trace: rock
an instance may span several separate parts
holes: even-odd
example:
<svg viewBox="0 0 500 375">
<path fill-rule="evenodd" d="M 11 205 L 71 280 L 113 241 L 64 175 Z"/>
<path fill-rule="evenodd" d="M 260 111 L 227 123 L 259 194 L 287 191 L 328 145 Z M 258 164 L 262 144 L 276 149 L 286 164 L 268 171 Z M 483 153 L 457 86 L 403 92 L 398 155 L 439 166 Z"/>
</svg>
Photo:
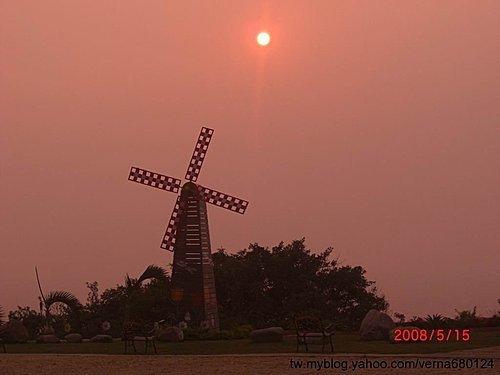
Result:
<svg viewBox="0 0 500 375">
<path fill-rule="evenodd" d="M 390 316 L 386 314 L 373 309 L 366 314 L 366 315 L 361 324 L 360 329 L 360 335 L 362 340 L 379 340 L 388 339 L 390 331 L 396 327 L 395 323 L 393 321 Z"/>
<path fill-rule="evenodd" d="M 173 326 L 172 327 L 160 328 L 156 336 L 159 341 L 172 342 L 180 342 L 184 340 L 184 334 L 183 332 L 180 328 Z"/>
<path fill-rule="evenodd" d="M 112 336 L 103 334 L 98 334 L 90 339 L 91 342 L 96 343 L 112 343 L 113 341 L 113 340 Z"/>
<path fill-rule="evenodd" d="M 81 334 L 77 333 L 70 333 L 65 336 L 66 341 L 69 343 L 81 343 L 83 338 Z"/>
<path fill-rule="evenodd" d="M 47 334 L 45 335 L 41 335 L 37 336 L 36 341 L 38 343 L 60 343 L 60 339 L 56 336 L 51 334 Z"/>
<path fill-rule="evenodd" d="M 250 333 L 250 337 L 253 342 L 278 342 L 283 341 L 284 332 L 283 328 L 279 327 L 271 327 L 269 328 L 254 330 Z"/>
<path fill-rule="evenodd" d="M 15 320 L 11 320 L 5 324 L 2 328 L 2 334 L 3 338 L 6 343 L 24 343 L 28 341 L 29 335 L 28 331 L 21 321 Z"/>
<path fill-rule="evenodd" d="M 414 342 L 418 342 L 421 340 L 411 340 L 411 331 L 415 330 L 420 331 L 421 331 L 421 329 L 417 327 L 411 326 L 399 326 L 392 329 L 389 333 L 389 341 L 392 343 L 401 343 Z M 405 333 L 405 337 L 403 339 L 402 333 L 398 334 L 398 341 L 394 341 L 394 339 L 396 335 L 395 331 L 399 329 L 409 331 L 410 333 L 410 340 L 404 340 L 408 338 L 407 333 Z"/>
</svg>

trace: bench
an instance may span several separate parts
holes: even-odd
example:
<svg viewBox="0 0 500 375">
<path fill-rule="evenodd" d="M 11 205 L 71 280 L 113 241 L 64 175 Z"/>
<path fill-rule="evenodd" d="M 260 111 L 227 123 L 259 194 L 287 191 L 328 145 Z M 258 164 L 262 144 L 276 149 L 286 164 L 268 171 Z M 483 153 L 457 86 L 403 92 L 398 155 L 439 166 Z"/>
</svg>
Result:
<svg viewBox="0 0 500 375">
<path fill-rule="evenodd" d="M 124 324 L 122 338 L 125 348 L 125 354 L 128 354 L 128 349 L 132 348 L 134 353 L 137 353 L 136 342 L 144 342 L 145 348 L 145 354 L 149 353 L 147 348 L 152 347 L 155 354 L 157 354 L 157 350 L 155 342 L 155 337 L 152 329 L 148 329 L 145 324 L 141 324 L 133 321 L 129 321 Z"/>
<path fill-rule="evenodd" d="M 307 353 L 309 350 L 308 344 L 318 341 L 322 344 L 322 352 L 324 352 L 325 344 L 329 343 L 332 354 L 334 350 L 332 338 L 333 340 L 334 333 L 331 329 L 331 326 L 325 328 L 320 318 L 311 316 L 295 317 L 295 323 L 297 343 L 297 352 L 299 352 L 299 345 L 304 345 Z"/>
</svg>

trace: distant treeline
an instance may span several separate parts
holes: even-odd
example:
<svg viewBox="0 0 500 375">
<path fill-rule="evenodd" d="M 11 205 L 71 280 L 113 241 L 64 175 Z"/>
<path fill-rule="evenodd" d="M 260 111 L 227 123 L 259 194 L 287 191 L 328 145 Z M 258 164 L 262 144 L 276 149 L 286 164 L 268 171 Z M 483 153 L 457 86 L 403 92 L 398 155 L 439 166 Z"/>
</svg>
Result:
<svg viewBox="0 0 500 375">
<path fill-rule="evenodd" d="M 271 248 L 261 246 L 256 243 L 235 254 L 230 254 L 221 248 L 212 254 L 213 259 L 221 328 L 228 329 L 242 325 L 250 325 L 256 328 L 270 326 L 280 326 L 292 329 L 294 315 L 310 314 L 319 316 L 327 323 L 333 323 L 337 329 L 356 329 L 369 309 L 386 310 L 388 306 L 386 298 L 378 293 L 374 282 L 366 279 L 364 269 L 360 266 L 353 267 L 339 264 L 332 257 L 333 248 L 329 248 L 318 254 L 312 253 L 301 239 L 287 244 L 281 243 Z M 174 322 L 175 305 L 170 298 L 170 275 L 162 268 L 150 265 L 140 277 L 132 278 L 127 275 L 123 284 L 107 289 L 100 293 L 97 282 L 86 283 L 89 291 L 86 303 L 82 304 L 69 292 L 52 292 L 49 306 L 45 304 L 44 310 L 48 311 L 51 326 L 57 332 L 77 331 L 89 336 L 101 331 L 103 322 L 111 323 L 111 333 L 118 335 L 124 321 L 129 319 L 153 322 L 163 320 Z M 28 306 L 9 313 L 9 317 L 21 319 L 34 336 L 44 323 L 41 314 Z"/>
</svg>

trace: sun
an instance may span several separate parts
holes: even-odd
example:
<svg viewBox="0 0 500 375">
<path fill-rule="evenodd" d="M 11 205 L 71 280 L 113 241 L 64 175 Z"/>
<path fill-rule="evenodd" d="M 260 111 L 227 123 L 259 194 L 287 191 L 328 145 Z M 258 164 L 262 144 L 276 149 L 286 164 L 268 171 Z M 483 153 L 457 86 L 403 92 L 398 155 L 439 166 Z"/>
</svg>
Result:
<svg viewBox="0 0 500 375">
<path fill-rule="evenodd" d="M 271 38 L 269 34 L 266 32 L 260 32 L 257 36 L 256 38 L 257 42 L 260 46 L 267 46 L 270 42 Z"/>
</svg>

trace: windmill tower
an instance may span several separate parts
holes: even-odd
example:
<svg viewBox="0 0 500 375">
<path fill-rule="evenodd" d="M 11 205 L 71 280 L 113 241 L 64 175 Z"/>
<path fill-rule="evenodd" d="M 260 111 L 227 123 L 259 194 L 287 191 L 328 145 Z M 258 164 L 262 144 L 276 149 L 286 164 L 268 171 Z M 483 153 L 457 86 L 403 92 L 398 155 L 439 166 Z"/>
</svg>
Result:
<svg viewBox="0 0 500 375">
<path fill-rule="evenodd" d="M 175 193 L 180 191 L 160 247 L 166 250 L 174 252 L 172 274 L 172 293 L 171 297 L 177 307 L 177 321 L 185 321 L 194 326 L 201 326 L 218 330 L 219 324 L 216 293 L 210 242 L 206 202 L 243 215 L 248 205 L 247 201 L 205 187 L 196 183 L 210 142 L 213 135 L 214 129 L 202 127 L 201 131 L 185 176 L 187 182 L 181 187 L 181 180 L 154 172 L 135 167 L 131 168 L 128 180 Z"/>
</svg>

